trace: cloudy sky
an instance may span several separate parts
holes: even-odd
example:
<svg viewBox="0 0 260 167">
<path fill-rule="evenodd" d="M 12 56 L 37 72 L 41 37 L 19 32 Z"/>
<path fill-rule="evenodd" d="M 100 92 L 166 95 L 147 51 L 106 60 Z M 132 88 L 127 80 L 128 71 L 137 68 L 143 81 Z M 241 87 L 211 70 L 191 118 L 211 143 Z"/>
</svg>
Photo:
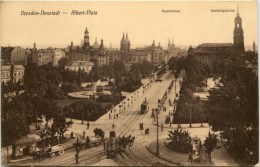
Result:
<svg viewBox="0 0 260 167">
<path fill-rule="evenodd" d="M 90 41 L 92 45 L 97 37 L 99 44 L 102 37 L 105 44 L 108 48 L 111 42 L 112 47 L 119 47 L 123 32 L 128 32 L 132 47 L 150 45 L 154 39 L 156 44 L 160 42 L 162 46 L 167 46 L 169 38 L 174 38 L 175 44 L 180 46 L 189 45 L 195 46 L 202 43 L 225 42 L 233 43 L 233 37 L 234 21 L 237 11 L 237 4 L 239 7 L 239 12 L 242 19 L 242 26 L 244 30 L 245 44 L 251 48 L 253 41 L 257 41 L 257 2 L 175 2 L 124 2 L 1 2 L 1 42 L 2 46 L 11 46 L 32 47 L 35 40 L 38 48 L 49 47 L 67 47 L 73 39 L 74 44 L 78 45 L 83 38 L 86 27 L 89 29 Z M 21 15 L 21 11 L 31 12 L 36 11 L 42 12 L 40 10 L 49 11 L 61 11 L 60 15 L 56 16 L 28 16 Z M 71 15 L 72 10 L 76 10 L 80 11 L 87 10 L 97 11 L 97 15 Z M 234 10 L 234 12 L 211 12 L 212 9 L 229 10 Z M 162 10 L 178 10 L 181 12 L 162 12 Z M 66 11 L 68 14 L 61 13 Z"/>
</svg>

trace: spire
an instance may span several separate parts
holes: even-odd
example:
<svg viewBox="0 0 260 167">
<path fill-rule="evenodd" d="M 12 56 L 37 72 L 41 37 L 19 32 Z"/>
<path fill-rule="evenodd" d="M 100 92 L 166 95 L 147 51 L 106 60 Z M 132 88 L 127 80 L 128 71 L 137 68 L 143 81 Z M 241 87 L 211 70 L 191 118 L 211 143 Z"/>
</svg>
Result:
<svg viewBox="0 0 260 167">
<path fill-rule="evenodd" d="M 239 16 L 239 7 L 237 3 L 237 16 Z"/>
<path fill-rule="evenodd" d="M 73 41 L 71 41 L 71 47 L 73 47 Z"/>
<path fill-rule="evenodd" d="M 126 33 L 126 40 L 128 40 L 128 33 Z"/>
<path fill-rule="evenodd" d="M 85 34 L 88 33 L 89 33 L 87 29 L 87 28 L 86 26 Z"/>
<path fill-rule="evenodd" d="M 123 35 L 122 40 L 125 40 L 125 36 L 123 32 Z"/>
<path fill-rule="evenodd" d="M 104 49 L 103 39 L 101 39 L 100 49 Z"/>
<path fill-rule="evenodd" d="M 36 44 L 34 40 L 34 49 L 36 49 Z"/>
<path fill-rule="evenodd" d="M 174 38 L 172 38 L 172 46 L 174 47 L 175 46 L 174 43 Z"/>
</svg>

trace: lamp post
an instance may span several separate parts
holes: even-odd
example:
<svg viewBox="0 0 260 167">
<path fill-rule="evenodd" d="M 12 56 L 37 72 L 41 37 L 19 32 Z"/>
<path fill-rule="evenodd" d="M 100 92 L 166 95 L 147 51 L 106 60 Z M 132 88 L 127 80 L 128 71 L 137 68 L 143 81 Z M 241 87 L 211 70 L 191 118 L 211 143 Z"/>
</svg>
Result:
<svg viewBox="0 0 260 167">
<path fill-rule="evenodd" d="M 124 106 L 124 112 L 125 110 L 125 101 L 123 102 Z"/>
<path fill-rule="evenodd" d="M 158 139 L 159 133 L 158 135 L 159 132 L 158 127 L 159 129 L 158 116 L 158 110 L 156 111 L 157 121 L 157 150 L 156 155 L 159 155 L 159 137 Z"/>
<path fill-rule="evenodd" d="M 128 107 L 129 107 L 129 103 L 130 99 L 129 98 L 127 99 L 128 103 Z"/>
</svg>

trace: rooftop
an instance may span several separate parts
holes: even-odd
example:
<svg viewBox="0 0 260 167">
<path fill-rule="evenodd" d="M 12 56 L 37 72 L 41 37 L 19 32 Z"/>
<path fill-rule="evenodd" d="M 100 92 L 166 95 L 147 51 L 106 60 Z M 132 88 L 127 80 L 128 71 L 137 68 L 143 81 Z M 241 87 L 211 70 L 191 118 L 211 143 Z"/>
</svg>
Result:
<svg viewBox="0 0 260 167">
<path fill-rule="evenodd" d="M 220 48 L 227 47 L 231 47 L 235 46 L 231 43 L 204 43 L 196 47 L 199 48 Z"/>
</svg>

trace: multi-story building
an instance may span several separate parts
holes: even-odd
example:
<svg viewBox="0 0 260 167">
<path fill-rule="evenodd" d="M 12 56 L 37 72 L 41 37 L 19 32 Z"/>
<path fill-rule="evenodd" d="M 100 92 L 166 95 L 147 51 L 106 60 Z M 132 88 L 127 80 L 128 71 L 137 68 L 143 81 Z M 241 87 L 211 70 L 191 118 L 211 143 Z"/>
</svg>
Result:
<svg viewBox="0 0 260 167">
<path fill-rule="evenodd" d="M 11 64 L 13 65 L 2 65 L 1 68 L 1 82 L 6 83 L 10 81 L 14 82 L 12 83 L 22 82 L 24 77 L 24 73 L 25 67 L 24 69 L 23 65 L 15 65 Z"/>
<path fill-rule="evenodd" d="M 53 60 L 53 64 L 54 66 L 58 66 L 59 60 L 65 57 L 65 52 L 63 50 L 59 49 L 54 49 L 53 52 L 54 59 Z"/>
<path fill-rule="evenodd" d="M 65 52 L 61 49 L 54 48 L 40 49 L 37 50 L 36 45 L 34 42 L 34 48 L 30 50 L 26 50 L 26 52 L 30 54 L 28 57 L 32 63 L 35 63 L 39 65 L 45 65 L 49 63 L 51 63 L 55 66 L 57 66 L 60 59 L 64 57 L 65 57 Z"/>
<path fill-rule="evenodd" d="M 65 70 L 75 71 L 79 71 L 80 70 L 85 72 L 88 73 L 91 71 L 94 65 L 94 62 L 86 61 L 74 61 L 76 62 L 71 62 L 67 65 L 65 66 Z"/>
<path fill-rule="evenodd" d="M 53 63 L 54 57 L 53 50 L 52 48 L 48 48 L 46 49 L 42 49 L 38 50 L 38 65 L 45 65 L 49 63 Z"/>
<path fill-rule="evenodd" d="M 12 63 L 16 65 L 21 64 L 25 66 L 27 65 L 27 53 L 26 55 L 25 49 L 24 49 L 20 47 L 1 47 L 1 58 L 4 60 L 5 64 L 10 64 Z"/>
<path fill-rule="evenodd" d="M 234 43 L 204 43 L 196 47 L 193 51 L 193 53 L 200 63 L 207 65 L 211 68 L 213 68 L 213 67 L 214 62 L 223 62 L 227 59 L 233 56 L 239 56 L 244 54 L 244 39 L 242 25 L 242 20 L 238 12 L 235 19 L 234 38 L 233 36 Z"/>
<path fill-rule="evenodd" d="M 24 73 L 25 67 L 24 69 L 23 65 L 14 65 L 13 70 L 13 82 L 16 83 L 20 81 L 21 82 L 22 82 L 24 77 Z"/>
<path fill-rule="evenodd" d="M 132 65 L 138 63 L 143 63 L 141 62 L 146 61 L 151 62 L 151 55 L 149 51 L 145 49 L 134 49 L 136 50 L 131 50 L 131 51 L 127 56 L 125 59 L 125 64 L 126 70 L 130 70 Z"/>
<path fill-rule="evenodd" d="M 11 65 L 2 65 L 1 68 L 1 81 L 2 83 L 6 83 L 10 81 L 11 79 Z"/>
</svg>

